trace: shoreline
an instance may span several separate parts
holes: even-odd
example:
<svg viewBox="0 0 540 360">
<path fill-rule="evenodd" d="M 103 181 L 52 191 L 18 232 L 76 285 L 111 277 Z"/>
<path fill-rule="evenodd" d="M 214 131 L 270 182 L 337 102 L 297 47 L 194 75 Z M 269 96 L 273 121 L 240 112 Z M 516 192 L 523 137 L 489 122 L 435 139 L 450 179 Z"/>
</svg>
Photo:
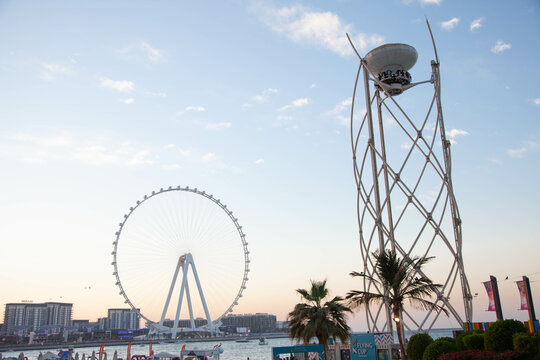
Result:
<svg viewBox="0 0 540 360">
<path fill-rule="evenodd" d="M 98 348 L 103 344 L 106 346 L 127 346 L 131 341 L 132 345 L 149 345 L 150 339 L 146 340 L 116 340 L 94 341 L 70 343 L 67 342 L 51 344 L 22 344 L 0 345 L 0 353 L 4 352 L 29 351 L 59 349 L 67 349 L 71 348 L 75 349 L 80 348 L 95 346 Z M 226 336 L 220 337 L 179 339 L 175 340 L 165 339 L 152 339 L 153 345 L 166 344 L 200 342 L 205 342 L 228 341 L 244 338 L 246 336 Z M 248 336 L 249 338 L 256 339 L 260 337 L 264 337 L 268 339 L 281 338 L 287 338 L 289 334 L 286 333 L 282 334 L 260 334 L 256 336 Z"/>
</svg>

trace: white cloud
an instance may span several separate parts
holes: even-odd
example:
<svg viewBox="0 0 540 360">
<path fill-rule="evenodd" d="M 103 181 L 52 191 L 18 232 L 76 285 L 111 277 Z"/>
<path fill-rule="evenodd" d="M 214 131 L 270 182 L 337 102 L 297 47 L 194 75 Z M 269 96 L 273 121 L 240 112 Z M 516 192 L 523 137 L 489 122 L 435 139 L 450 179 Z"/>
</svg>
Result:
<svg viewBox="0 0 540 360">
<path fill-rule="evenodd" d="M 73 72 L 73 68 L 70 66 L 65 66 L 60 64 L 54 63 L 45 63 L 41 65 L 40 79 L 51 81 L 69 75 Z"/>
<path fill-rule="evenodd" d="M 184 109 L 187 111 L 204 112 L 207 110 L 202 106 L 188 106 Z"/>
<path fill-rule="evenodd" d="M 423 5 L 433 5 L 431 4 L 439 5 L 441 4 L 441 0 L 420 0 L 420 4 Z"/>
<path fill-rule="evenodd" d="M 347 39 L 345 34 L 348 33 L 357 48 L 362 51 L 366 50 L 369 46 L 374 46 L 383 42 L 383 37 L 377 34 L 353 33 L 353 25 L 344 23 L 335 13 L 329 12 L 313 11 L 301 5 L 294 5 L 287 7 L 275 8 L 262 3 L 258 3 L 252 8 L 261 21 L 274 31 L 282 34 L 294 42 L 304 45 L 306 44 L 328 49 L 342 56 L 351 55 L 353 51 Z"/>
<path fill-rule="evenodd" d="M 509 43 L 505 43 L 504 41 L 500 40 L 498 40 L 496 44 L 491 48 L 491 52 L 496 53 L 500 53 L 505 51 L 511 49 L 511 44 Z"/>
<path fill-rule="evenodd" d="M 317 84 L 313 83 L 310 85 L 310 88 L 316 88 L 317 86 Z"/>
<path fill-rule="evenodd" d="M 10 137 L 10 139 L 15 141 L 20 142 L 28 143 L 44 147 L 60 147 L 67 146 L 72 144 L 72 140 L 70 136 L 66 134 L 54 136 L 44 136 L 40 137 L 36 136 L 26 133 L 18 133 Z"/>
<path fill-rule="evenodd" d="M 308 98 L 300 98 L 293 101 L 289 104 L 277 109 L 279 111 L 283 111 L 291 108 L 295 108 L 302 107 L 310 103 L 310 99 Z"/>
<path fill-rule="evenodd" d="M 273 94 L 274 94 L 278 93 L 278 89 L 270 88 L 268 88 L 260 93 L 260 94 L 253 96 L 253 100 L 260 103 L 265 101 Z"/>
<path fill-rule="evenodd" d="M 350 97 L 342 101 L 338 104 L 331 110 L 327 112 L 327 114 L 332 115 L 336 115 L 342 113 L 344 110 L 349 109 L 352 103 L 352 97 Z"/>
<path fill-rule="evenodd" d="M 164 145 L 166 146 L 163 148 L 167 149 L 171 149 L 176 148 L 176 145 L 171 143 L 171 144 Z"/>
<path fill-rule="evenodd" d="M 213 130 L 220 130 L 224 129 L 229 128 L 232 126 L 231 122 L 220 122 L 216 123 L 210 123 L 206 125 L 206 129 Z"/>
<path fill-rule="evenodd" d="M 107 88 L 121 92 L 130 92 L 134 90 L 135 90 L 135 86 L 133 82 L 129 81 L 117 81 L 104 77 L 103 76 L 100 80 L 100 86 L 104 88 Z"/>
<path fill-rule="evenodd" d="M 491 163 L 495 164 L 499 164 L 500 162 L 500 160 L 494 157 L 490 157 L 486 159 Z"/>
<path fill-rule="evenodd" d="M 516 149 L 508 149 L 507 152 L 508 156 L 512 157 L 513 158 L 523 158 L 528 149 L 524 147 Z"/>
<path fill-rule="evenodd" d="M 450 138 L 453 139 L 458 136 L 471 135 L 467 131 L 459 129 L 451 129 L 450 131 L 446 131 L 446 135 Z"/>
<path fill-rule="evenodd" d="M 481 28 L 485 19 L 486 18 L 483 17 L 476 19 L 471 22 L 470 29 L 471 32 Z"/>
<path fill-rule="evenodd" d="M 537 98 L 533 100 L 534 104 L 540 106 L 540 98 Z"/>
<path fill-rule="evenodd" d="M 441 22 L 440 24 L 442 29 L 445 30 L 449 31 L 453 29 L 460 21 L 460 19 L 456 17 L 453 18 L 445 22 Z"/>
<path fill-rule="evenodd" d="M 264 159 L 257 159 L 255 162 L 256 165 L 259 165 L 264 164 L 265 160 L 264 162 Z"/>
<path fill-rule="evenodd" d="M 134 98 L 129 98 L 125 99 L 119 99 L 119 101 L 125 104 L 132 104 L 136 101 L 135 100 Z"/>
<path fill-rule="evenodd" d="M 149 60 L 153 62 L 157 62 L 163 59 L 163 56 L 161 51 L 154 48 L 144 41 L 141 41 L 139 45 L 141 50 L 145 53 Z"/>
<path fill-rule="evenodd" d="M 278 115 L 277 120 L 280 121 L 290 121 L 294 119 L 294 117 L 289 115 Z"/>
<path fill-rule="evenodd" d="M 162 167 L 167 170 L 172 170 L 179 169 L 182 167 L 178 164 L 164 164 Z"/>
<path fill-rule="evenodd" d="M 215 153 L 211 152 L 205 154 L 201 157 L 202 161 L 207 162 L 214 161 L 217 157 L 217 155 Z"/>
</svg>

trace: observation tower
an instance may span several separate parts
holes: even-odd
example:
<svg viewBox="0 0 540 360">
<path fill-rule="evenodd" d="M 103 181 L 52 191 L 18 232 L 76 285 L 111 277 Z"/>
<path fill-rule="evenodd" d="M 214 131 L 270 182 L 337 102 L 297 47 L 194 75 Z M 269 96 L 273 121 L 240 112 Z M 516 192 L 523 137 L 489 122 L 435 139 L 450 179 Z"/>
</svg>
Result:
<svg viewBox="0 0 540 360">
<path fill-rule="evenodd" d="M 447 137 L 444 124 L 441 97 L 440 65 L 434 41 L 428 24 L 436 59 L 431 62 L 429 79 L 414 83 L 410 72 L 419 57 L 416 48 L 406 44 L 396 43 L 381 45 L 361 57 L 350 39 L 351 44 L 360 61 L 354 86 L 350 119 L 350 131 L 354 173 L 357 192 L 357 210 L 360 244 L 364 274 L 375 276 L 375 261 L 372 254 L 376 251 L 392 250 L 405 260 L 418 256 L 436 257 L 430 264 L 417 271 L 418 278 L 426 277 L 443 286 L 439 289 L 434 288 L 436 297 L 432 302 L 448 310 L 449 316 L 461 326 L 472 319 L 472 298 L 463 263 L 461 219 L 454 194 L 451 173 L 451 142 Z M 406 302 L 399 324 L 405 329 L 415 332 L 430 330 L 443 312 L 435 306 L 418 312 Z M 370 332 L 393 332 L 394 321 L 390 306 L 384 303 L 379 306 L 366 307 L 366 321 Z M 364 277 L 364 290 L 383 294 L 389 289 L 381 288 Z M 358 90 L 363 85 L 363 100 Z"/>
</svg>

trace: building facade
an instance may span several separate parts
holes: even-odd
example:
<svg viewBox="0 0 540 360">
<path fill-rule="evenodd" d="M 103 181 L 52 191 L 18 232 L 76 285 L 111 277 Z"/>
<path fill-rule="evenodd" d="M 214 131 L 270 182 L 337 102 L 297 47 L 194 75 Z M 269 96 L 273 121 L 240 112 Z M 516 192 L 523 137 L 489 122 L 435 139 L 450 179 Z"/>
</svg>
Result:
<svg viewBox="0 0 540 360">
<path fill-rule="evenodd" d="M 243 328 L 247 328 L 250 332 L 259 333 L 265 333 L 272 332 L 276 331 L 276 316 L 271 314 L 263 313 L 257 313 L 255 314 L 229 315 L 221 319 L 223 325 L 230 329 Z"/>
<path fill-rule="evenodd" d="M 40 333 L 58 333 L 71 326 L 72 316 L 72 310 L 73 304 L 53 302 L 47 302 L 45 303 L 10 303 L 5 305 L 4 320 L 4 328 L 3 330 L 6 335 L 21 334 L 26 334 L 32 331 Z"/>
<path fill-rule="evenodd" d="M 130 329 L 132 330 L 140 328 L 140 319 L 138 315 L 134 310 L 130 309 L 108 309 L 107 324 L 107 329 Z"/>
</svg>

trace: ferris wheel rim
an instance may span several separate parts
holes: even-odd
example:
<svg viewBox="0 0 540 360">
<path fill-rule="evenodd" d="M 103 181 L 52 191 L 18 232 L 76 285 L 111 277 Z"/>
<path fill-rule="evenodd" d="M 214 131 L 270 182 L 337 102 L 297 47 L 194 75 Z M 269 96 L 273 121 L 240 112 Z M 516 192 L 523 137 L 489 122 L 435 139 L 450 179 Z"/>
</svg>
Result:
<svg viewBox="0 0 540 360">
<path fill-rule="evenodd" d="M 137 200 L 135 206 L 130 207 L 128 213 L 124 214 L 123 219 L 119 224 L 119 228 L 115 235 L 115 240 L 113 243 L 113 250 L 111 254 L 113 257 L 112 265 L 114 269 L 113 275 L 116 279 L 116 286 L 120 288 L 120 293 L 124 298 L 124 303 L 129 305 L 140 317 L 144 319 L 150 324 L 157 324 L 158 322 L 152 320 L 145 315 L 132 303 L 122 285 L 117 265 L 117 248 L 124 225 L 135 210 L 146 201 L 153 197 L 163 193 L 175 191 L 184 192 L 190 192 L 205 197 L 221 208 L 227 215 L 233 223 L 240 237 L 244 255 L 244 268 L 242 282 L 238 291 L 233 301 L 222 314 L 212 321 L 212 323 L 217 323 L 225 316 L 237 305 L 239 300 L 242 296 L 243 292 L 246 288 L 246 283 L 248 279 L 249 267 L 250 262 L 249 257 L 249 252 L 247 245 L 246 236 L 242 230 L 237 218 L 232 214 L 234 213 L 227 208 L 227 205 L 222 202 L 211 194 L 198 190 L 198 188 L 191 188 L 188 186 L 183 187 L 179 185 L 174 187 L 170 186 L 167 188 L 161 188 L 157 191 L 152 191 L 150 195 L 144 195 L 142 200 Z"/>
</svg>

